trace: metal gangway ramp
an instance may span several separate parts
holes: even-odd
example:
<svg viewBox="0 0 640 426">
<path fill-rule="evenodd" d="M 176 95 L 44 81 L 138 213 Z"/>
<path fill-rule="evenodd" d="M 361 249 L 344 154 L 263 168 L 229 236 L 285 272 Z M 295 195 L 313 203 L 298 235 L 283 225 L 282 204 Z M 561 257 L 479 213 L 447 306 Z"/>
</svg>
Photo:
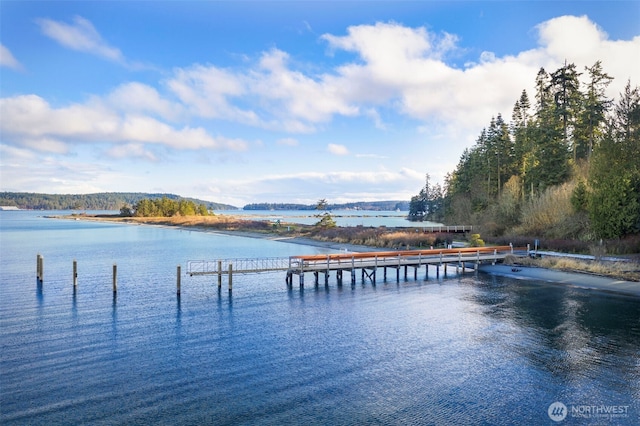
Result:
<svg viewBox="0 0 640 426">
<path fill-rule="evenodd" d="M 221 259 L 213 261 L 200 260 L 194 261 L 187 262 L 187 272 L 190 276 L 199 275 L 224 274 L 233 273 L 256 273 L 288 270 L 290 267 L 290 257 L 269 257 L 265 258 L 249 258 L 227 259 Z"/>
<path fill-rule="evenodd" d="M 196 260 L 187 262 L 187 272 L 190 276 L 209 275 L 218 275 L 218 287 L 220 288 L 222 284 L 222 276 L 227 274 L 228 278 L 229 291 L 232 291 L 232 278 L 234 273 L 246 274 L 251 273 L 259 273 L 277 271 L 288 271 L 291 267 L 291 258 L 287 257 L 267 257 L 263 258 L 251 258 L 219 259 L 214 261 Z"/>
</svg>

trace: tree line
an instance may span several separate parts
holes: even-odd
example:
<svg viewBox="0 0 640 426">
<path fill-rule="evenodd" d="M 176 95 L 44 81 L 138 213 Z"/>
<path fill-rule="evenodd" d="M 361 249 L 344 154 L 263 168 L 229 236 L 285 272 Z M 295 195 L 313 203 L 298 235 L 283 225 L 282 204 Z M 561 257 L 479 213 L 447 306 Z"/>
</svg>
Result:
<svg viewBox="0 0 640 426">
<path fill-rule="evenodd" d="M 524 89 L 513 107 L 510 123 L 498 113 L 481 132 L 472 147 L 464 150 L 455 170 L 447 175 L 443 187 L 430 185 L 428 174 L 426 186 L 412 199 L 410 213 L 415 218 L 433 218 L 462 223 L 471 221 L 484 226 L 485 231 L 497 236 L 509 233 L 546 233 L 553 237 L 592 240 L 599 238 L 613 239 L 640 232 L 640 90 L 629 81 L 617 100 L 608 98 L 605 91 L 613 79 L 603 70 L 601 62 L 597 62 L 580 73 L 574 64 L 566 64 L 550 74 L 542 67 L 537 74 L 533 101 Z"/>
<path fill-rule="evenodd" d="M 131 208 L 124 206 L 120 209 L 122 216 L 151 217 L 195 216 L 194 215 L 206 216 L 211 214 L 204 203 L 197 204 L 191 200 L 184 199 L 174 200 L 165 197 L 158 199 L 150 199 L 148 198 L 140 200 Z"/>
<path fill-rule="evenodd" d="M 153 199 L 160 199 L 164 197 L 173 200 L 184 199 L 176 194 L 148 193 L 126 193 L 120 192 L 83 194 L 55 194 L 12 192 L 0 192 L 0 206 L 14 206 L 22 209 L 43 210 L 118 210 L 123 206 L 132 206 L 142 199 L 146 198 Z M 238 209 L 233 206 L 189 198 L 184 198 L 198 204 L 205 204 L 208 210 L 221 210 Z"/>
</svg>

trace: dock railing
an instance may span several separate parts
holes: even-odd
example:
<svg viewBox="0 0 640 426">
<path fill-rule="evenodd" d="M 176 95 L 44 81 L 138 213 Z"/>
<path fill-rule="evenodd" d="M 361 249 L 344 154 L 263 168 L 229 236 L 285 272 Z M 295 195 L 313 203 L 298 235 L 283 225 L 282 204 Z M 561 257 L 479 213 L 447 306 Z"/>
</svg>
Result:
<svg viewBox="0 0 640 426">
<path fill-rule="evenodd" d="M 230 264 L 234 273 L 254 273 L 274 271 L 281 271 L 290 269 L 290 257 L 267 257 L 265 258 L 251 258 L 221 259 L 212 261 L 200 260 L 191 261 L 187 262 L 187 273 L 192 276 L 195 275 L 224 274 L 228 273 Z"/>
</svg>

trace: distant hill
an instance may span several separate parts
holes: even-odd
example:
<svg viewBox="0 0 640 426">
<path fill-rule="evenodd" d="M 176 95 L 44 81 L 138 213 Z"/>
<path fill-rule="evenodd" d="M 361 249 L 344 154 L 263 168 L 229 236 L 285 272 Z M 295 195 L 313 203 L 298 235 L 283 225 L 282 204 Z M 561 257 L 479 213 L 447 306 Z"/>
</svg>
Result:
<svg viewBox="0 0 640 426">
<path fill-rule="evenodd" d="M 182 199 L 192 201 L 197 204 L 205 204 L 209 210 L 237 210 L 238 208 L 234 206 L 206 201 L 193 198 L 183 197 L 174 194 L 152 193 L 123 193 L 119 192 L 86 194 L 52 194 L 34 193 L 0 192 L 0 206 L 14 206 L 21 209 L 48 210 L 119 210 L 124 206 L 132 206 L 142 199 L 156 199 L 164 197 L 174 200 Z"/>
<path fill-rule="evenodd" d="M 383 211 L 393 211 L 398 210 L 405 211 L 409 210 L 409 201 L 396 201 L 357 202 L 340 204 L 327 204 L 327 210 L 360 210 Z M 304 204 L 278 203 L 254 203 L 243 206 L 243 210 L 316 210 L 316 204 L 312 204 L 308 205 Z"/>
</svg>

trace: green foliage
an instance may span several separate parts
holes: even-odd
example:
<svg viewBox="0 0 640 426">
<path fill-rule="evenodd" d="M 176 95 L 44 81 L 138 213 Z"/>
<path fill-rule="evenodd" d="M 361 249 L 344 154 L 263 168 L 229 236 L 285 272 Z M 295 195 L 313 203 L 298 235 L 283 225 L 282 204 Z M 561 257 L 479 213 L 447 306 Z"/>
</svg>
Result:
<svg viewBox="0 0 640 426">
<path fill-rule="evenodd" d="M 129 217 L 133 216 L 133 213 L 130 207 L 128 206 L 122 206 L 120 210 L 120 216 L 125 217 Z"/>
<path fill-rule="evenodd" d="M 594 185 L 594 191 L 591 197 L 589 213 L 593 228 L 597 235 L 602 238 L 618 238 L 633 231 L 640 215 L 640 205 L 637 192 L 633 187 L 631 173 L 622 171 L 617 174 L 610 173 L 601 177 Z"/>
<path fill-rule="evenodd" d="M 589 179 L 591 191 L 588 207 L 590 217 L 594 231 L 599 238 L 617 238 L 640 231 L 640 160 L 640 92 L 637 87 L 632 89 L 629 82 L 616 106 L 605 137 L 600 145 L 596 147 Z"/>
<path fill-rule="evenodd" d="M 588 198 L 589 196 L 587 188 L 583 180 L 579 180 L 571 195 L 571 199 L 570 200 L 575 212 L 583 212 L 587 211 L 588 204 L 589 200 Z"/>
<path fill-rule="evenodd" d="M 337 226 L 335 221 L 329 212 L 325 212 L 324 214 L 316 216 L 320 218 L 320 220 L 314 225 L 321 228 L 333 228 Z"/>
<path fill-rule="evenodd" d="M 205 205 L 204 204 L 196 205 L 192 200 L 172 200 L 166 197 L 159 199 L 141 199 L 134 207 L 136 217 L 172 217 L 177 215 L 182 216 L 205 215 L 205 216 L 209 214 Z"/>
<path fill-rule="evenodd" d="M 418 195 L 412 197 L 409 207 L 409 213 L 408 217 L 410 220 L 417 221 L 428 220 L 438 222 L 444 218 L 444 197 L 442 187 L 438 184 L 431 184 L 429 173 L 426 176 L 425 186 L 420 191 Z"/>
<path fill-rule="evenodd" d="M 472 247 L 483 247 L 485 246 L 485 242 L 480 238 L 480 234 L 471 234 L 469 238 L 469 245 Z"/>
</svg>

